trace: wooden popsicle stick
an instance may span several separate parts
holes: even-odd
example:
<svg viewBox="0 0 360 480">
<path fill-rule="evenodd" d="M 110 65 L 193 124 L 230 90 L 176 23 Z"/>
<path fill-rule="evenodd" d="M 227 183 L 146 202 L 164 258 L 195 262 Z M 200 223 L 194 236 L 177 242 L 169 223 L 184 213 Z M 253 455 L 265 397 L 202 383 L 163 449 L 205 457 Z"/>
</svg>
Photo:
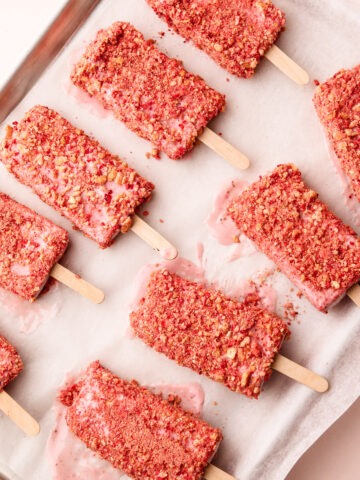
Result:
<svg viewBox="0 0 360 480">
<path fill-rule="evenodd" d="M 204 144 L 214 151 L 229 163 L 233 166 L 238 169 L 243 170 L 248 168 L 250 164 L 249 160 L 246 156 L 225 140 L 207 127 L 205 127 L 204 132 L 197 138 Z"/>
<path fill-rule="evenodd" d="M 306 85 L 309 81 L 309 76 L 307 72 L 296 63 L 281 50 L 275 45 L 274 45 L 265 53 L 265 57 L 293 81 L 300 85 Z"/>
<path fill-rule="evenodd" d="M 356 305 L 360 307 L 360 286 L 359 284 L 355 284 L 347 291 L 347 295 Z"/>
<path fill-rule="evenodd" d="M 279 354 L 278 353 L 273 364 L 272 363 L 272 368 L 277 371 L 289 377 L 298 382 L 303 384 L 316 391 L 320 393 L 326 392 L 329 387 L 328 381 L 323 377 L 298 364 L 287 358 Z"/>
<path fill-rule="evenodd" d="M 38 434 L 40 430 L 40 427 L 37 421 L 31 417 L 31 415 L 27 412 L 9 395 L 4 391 L 0 391 L 0 408 L 26 435 L 30 436 L 34 436 Z"/>
<path fill-rule="evenodd" d="M 104 293 L 99 289 L 84 280 L 80 277 L 61 265 L 59 263 L 55 264 L 50 273 L 50 276 L 67 286 L 81 295 L 98 304 L 104 300 Z"/>
<path fill-rule="evenodd" d="M 172 260 L 176 258 L 178 254 L 177 249 L 167 240 L 159 233 L 151 227 L 137 215 L 133 215 L 133 223 L 131 229 L 133 232 L 154 249 L 160 252 L 161 256 L 167 260 Z"/>
<path fill-rule="evenodd" d="M 236 480 L 235 477 L 234 477 L 223 471 L 217 467 L 211 464 L 209 464 L 205 472 L 204 477 L 207 480 Z"/>
</svg>

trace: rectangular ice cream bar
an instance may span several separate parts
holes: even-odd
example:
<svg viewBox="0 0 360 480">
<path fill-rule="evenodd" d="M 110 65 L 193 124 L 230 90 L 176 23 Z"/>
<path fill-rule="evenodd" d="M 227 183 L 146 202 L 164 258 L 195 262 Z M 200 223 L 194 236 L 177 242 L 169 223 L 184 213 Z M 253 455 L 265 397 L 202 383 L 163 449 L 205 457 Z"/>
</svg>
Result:
<svg viewBox="0 0 360 480">
<path fill-rule="evenodd" d="M 145 295 L 140 301 L 137 310 L 131 313 L 131 325 L 136 335 L 155 350 L 164 354 L 178 363 L 225 385 L 232 390 L 254 398 L 258 397 L 263 384 L 271 376 L 271 365 L 285 338 L 289 333 L 288 327 L 279 317 L 253 304 L 241 303 L 226 297 L 219 291 L 207 289 L 201 285 L 187 280 L 166 270 L 152 272 Z"/>
<path fill-rule="evenodd" d="M 360 279 L 360 239 L 350 227 L 342 223 L 318 197 L 317 193 L 305 186 L 300 172 L 294 165 L 284 164 L 279 166 L 272 172 L 250 186 L 231 204 L 228 211 L 231 217 L 240 230 L 253 240 L 259 249 L 269 256 L 310 301 L 318 310 L 325 311 L 343 297 L 348 289 Z"/>
<path fill-rule="evenodd" d="M 51 270 L 54 265 L 63 255 L 69 242 L 68 233 L 62 228 L 56 225 L 49 220 L 39 215 L 23 205 L 18 203 L 3 193 L 0 193 L 0 286 L 30 301 L 35 300 L 48 279 Z"/>
<path fill-rule="evenodd" d="M 139 175 L 125 163 L 104 148 L 100 144 L 72 125 L 55 111 L 43 106 L 36 106 L 27 112 L 21 122 L 14 122 L 7 130 L 7 135 L 0 148 L 0 158 L 9 170 L 24 184 L 31 187 L 43 201 L 57 210 L 88 236 L 97 242 L 103 248 L 108 247 L 119 232 L 125 233 L 132 225 L 132 217 L 137 207 L 150 197 L 154 186 Z"/>
<path fill-rule="evenodd" d="M 8 383 L 14 379 L 20 374 L 23 369 L 23 363 L 19 355 L 14 347 L 0 334 L 0 391 L 4 389 Z"/>
<path fill-rule="evenodd" d="M 170 480 L 199 480 L 215 452 L 222 438 L 221 431 L 212 427 L 192 414 L 185 411 L 179 405 L 170 403 L 159 396 L 138 385 L 135 381 L 128 382 L 118 377 L 94 361 L 76 383 L 60 393 L 60 399 L 68 408 L 66 414 L 66 422 L 72 432 L 100 457 L 108 461 L 116 468 L 137 480 L 165 479 Z"/>
<path fill-rule="evenodd" d="M 191 40 L 199 48 L 203 50 L 209 55 L 222 67 L 240 77 L 251 78 L 260 59 L 276 40 L 285 23 L 285 15 L 268 0 L 261 1 L 257 0 L 213 0 L 209 1 L 199 0 L 146 0 L 156 13 L 167 22 L 168 26 L 172 28 L 187 40 Z"/>
<path fill-rule="evenodd" d="M 210 120 L 223 110 L 225 102 L 224 96 L 209 87 L 201 78 L 186 71 L 180 61 L 168 57 L 157 49 L 152 40 L 145 40 L 142 34 L 131 25 L 123 22 L 116 22 L 107 29 L 99 31 L 94 41 L 90 43 L 81 59 L 75 66 L 71 78 L 76 85 L 98 100 L 131 130 L 141 137 L 146 139 L 173 159 L 178 159 L 192 148 L 197 138 Z"/>
<path fill-rule="evenodd" d="M 347 177 L 351 188 L 360 202 L 360 64 L 354 68 L 349 70 L 341 70 L 327 81 L 317 87 L 316 92 L 313 99 L 316 110 L 322 124 L 325 128 L 328 140 L 338 159 L 339 165 Z"/>
</svg>

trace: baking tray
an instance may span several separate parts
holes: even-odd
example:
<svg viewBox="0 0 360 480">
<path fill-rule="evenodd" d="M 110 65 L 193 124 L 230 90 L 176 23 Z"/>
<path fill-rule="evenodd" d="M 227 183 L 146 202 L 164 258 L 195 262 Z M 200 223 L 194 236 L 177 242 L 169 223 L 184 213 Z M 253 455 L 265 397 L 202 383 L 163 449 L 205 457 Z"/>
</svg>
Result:
<svg viewBox="0 0 360 480">
<path fill-rule="evenodd" d="M 146 220 L 179 247 L 182 256 L 198 263 L 197 243 L 204 245 L 203 261 L 208 279 L 229 293 L 241 282 L 256 278 L 257 272 L 274 267 L 260 252 L 229 264 L 229 248 L 220 246 L 210 235 L 205 223 L 216 193 L 234 178 L 239 177 L 250 182 L 279 163 L 291 161 L 300 167 L 309 183 L 342 219 L 354 226 L 335 170 L 331 167 L 311 101 L 313 85 L 301 89 L 263 60 L 254 78 L 248 81 L 233 78 L 218 67 L 201 52 L 168 31 L 143 0 L 129 2 L 103 1 L 70 1 L 0 93 L 0 119 L 15 120 L 36 102 L 47 104 L 96 137 L 108 148 L 125 159 L 157 187 L 153 200 L 145 207 L 150 213 Z M 96 358 L 120 375 L 136 378 L 142 383 L 173 382 L 199 382 L 206 393 L 203 417 L 211 423 L 224 429 L 225 439 L 213 463 L 244 480 L 283 478 L 296 460 L 359 395 L 360 373 L 360 343 L 358 313 L 347 299 L 325 316 L 313 309 L 305 299 L 298 299 L 290 283 L 282 275 L 276 275 L 271 283 L 278 293 L 278 313 L 286 301 L 293 301 L 300 314 L 292 328 L 292 338 L 284 347 L 284 354 L 329 378 L 334 388 L 322 397 L 279 375 L 273 375 L 257 403 L 230 392 L 220 385 L 176 365 L 135 340 L 127 339 L 129 299 L 133 293 L 136 273 L 144 264 L 157 262 L 159 257 L 130 233 L 116 241 L 110 250 L 102 251 L 78 232 L 70 231 L 71 246 L 64 258 L 64 264 L 105 290 L 107 298 L 100 310 L 60 286 L 43 296 L 31 307 L 42 322 L 31 335 L 18 335 L 22 320 L 28 320 L 29 310 L 14 298 L 12 306 L 2 304 L 4 297 L 0 291 L 0 312 L 1 328 L 23 355 L 26 367 L 20 379 L 11 386 L 10 392 L 41 421 L 42 433 L 38 439 L 23 439 L 9 426 L 7 445 L 0 442 L 0 450 L 10 468 L 28 480 L 47 480 L 43 446 L 55 422 L 50 408 L 67 371 L 77 371 Z M 209 84 L 227 95 L 227 110 L 212 123 L 211 128 L 245 152 L 253 163 L 247 172 L 238 172 L 201 144 L 184 160 L 175 162 L 163 157 L 161 161 L 145 159 L 151 147 L 109 116 L 103 116 L 72 96 L 62 82 L 69 69 L 63 55 L 72 55 L 94 36 L 94 31 L 118 19 L 131 21 L 148 37 L 154 37 L 166 53 L 184 60 L 186 68 L 204 77 Z M 288 13 L 288 28 L 277 44 L 308 70 L 313 78 L 324 79 L 340 68 L 354 64 L 353 48 L 354 38 L 360 40 L 360 30 L 350 16 L 342 17 L 335 34 L 330 12 L 337 12 L 341 2 L 322 2 L 322 9 L 311 0 L 292 2 L 277 0 L 277 5 Z M 0 168 L 1 189 L 69 230 L 69 223 Z"/>
<path fill-rule="evenodd" d="M 0 124 L 9 114 L 24 97 L 44 71 L 74 34 L 85 21 L 100 2 L 102 0 L 69 0 L 61 11 L 46 31 L 27 55 L 23 61 L 16 70 L 0 91 Z"/>
</svg>

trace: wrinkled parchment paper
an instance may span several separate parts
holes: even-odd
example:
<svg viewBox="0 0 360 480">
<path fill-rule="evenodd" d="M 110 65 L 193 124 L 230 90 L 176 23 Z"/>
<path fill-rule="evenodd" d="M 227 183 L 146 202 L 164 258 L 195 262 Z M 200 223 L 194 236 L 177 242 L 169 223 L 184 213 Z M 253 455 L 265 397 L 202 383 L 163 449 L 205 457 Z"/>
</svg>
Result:
<svg viewBox="0 0 360 480">
<path fill-rule="evenodd" d="M 145 219 L 177 246 L 182 256 L 196 262 L 198 241 L 204 245 L 204 264 L 207 278 L 227 292 L 240 283 L 274 266 L 263 254 L 257 252 L 230 263 L 226 261 L 231 247 L 219 245 L 210 234 L 205 222 L 217 192 L 235 177 L 249 182 L 283 162 L 292 162 L 301 168 L 305 179 L 344 221 L 356 228 L 353 214 L 348 208 L 342 185 L 331 160 L 311 100 L 315 85 L 298 87 L 264 59 L 252 80 L 237 79 L 220 68 L 204 54 L 169 31 L 143 0 L 127 2 L 105 0 L 7 121 L 20 118 L 27 109 L 37 103 L 53 107 L 75 124 L 98 139 L 156 185 L 155 198 L 145 207 L 149 214 Z M 18 348 L 25 362 L 25 371 L 7 390 L 40 421 L 42 430 L 37 438 L 27 438 L 5 418 L 0 418 L 0 460 L 25 480 L 49 480 L 50 468 L 45 453 L 46 442 L 54 423 L 53 405 L 57 390 L 68 371 L 77 371 L 96 358 L 125 378 L 135 377 L 142 383 L 173 383 L 200 382 L 205 392 L 204 418 L 224 431 L 224 440 L 213 463 L 242 480 L 282 480 L 300 456 L 360 395 L 360 311 L 347 297 L 326 315 L 315 310 L 306 299 L 299 299 L 288 280 L 281 274 L 275 274 L 269 281 L 276 290 L 279 312 L 286 301 L 293 302 L 299 314 L 292 326 L 292 336 L 282 350 L 283 354 L 327 377 L 332 385 L 328 393 L 320 395 L 275 372 L 258 401 L 254 401 L 231 392 L 222 386 L 179 366 L 128 336 L 129 301 L 135 290 L 134 280 L 137 272 L 144 264 L 158 261 L 160 257 L 132 233 L 119 237 L 111 248 L 103 251 L 93 242 L 71 228 L 69 222 L 40 201 L 29 189 L 21 185 L 0 164 L 0 189 L 71 231 L 71 246 L 61 262 L 106 291 L 106 302 L 95 306 L 60 284 L 30 306 L 7 292 L 0 292 L 0 329 Z M 203 145 L 199 145 L 183 161 L 171 161 L 163 155 L 160 161 L 145 158 L 152 145 L 138 138 L 119 122 L 74 94 L 68 79 L 71 66 L 97 30 L 116 20 L 129 20 L 148 37 L 156 38 L 160 48 L 170 55 L 183 59 L 186 68 L 203 76 L 209 84 L 227 95 L 227 108 L 210 126 L 247 154 L 252 162 L 250 170 L 238 172 Z M 308 71 L 312 79 L 324 80 L 343 67 L 351 67 L 360 61 L 356 46 L 360 44 L 360 7 L 357 1 L 276 0 L 277 5 L 287 13 L 287 27 L 277 44 Z"/>
</svg>

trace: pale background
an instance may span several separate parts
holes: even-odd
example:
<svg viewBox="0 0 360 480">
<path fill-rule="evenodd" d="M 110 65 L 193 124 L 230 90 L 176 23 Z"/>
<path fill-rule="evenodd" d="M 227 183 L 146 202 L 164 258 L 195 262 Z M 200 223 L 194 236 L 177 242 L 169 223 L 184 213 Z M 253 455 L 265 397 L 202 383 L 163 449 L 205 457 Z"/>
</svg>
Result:
<svg viewBox="0 0 360 480">
<path fill-rule="evenodd" d="M 360 440 L 360 400 L 350 408 L 350 410 L 331 427 L 309 450 L 299 461 L 287 478 L 291 480 L 355 480 L 359 478 L 360 460 L 359 450 Z M 56 13 L 64 2 L 64 0 L 14 0 L 10 1 L 0 0 L 0 86 L 5 81 L 34 41 Z M 360 6 L 358 12 L 360 16 Z"/>
</svg>

